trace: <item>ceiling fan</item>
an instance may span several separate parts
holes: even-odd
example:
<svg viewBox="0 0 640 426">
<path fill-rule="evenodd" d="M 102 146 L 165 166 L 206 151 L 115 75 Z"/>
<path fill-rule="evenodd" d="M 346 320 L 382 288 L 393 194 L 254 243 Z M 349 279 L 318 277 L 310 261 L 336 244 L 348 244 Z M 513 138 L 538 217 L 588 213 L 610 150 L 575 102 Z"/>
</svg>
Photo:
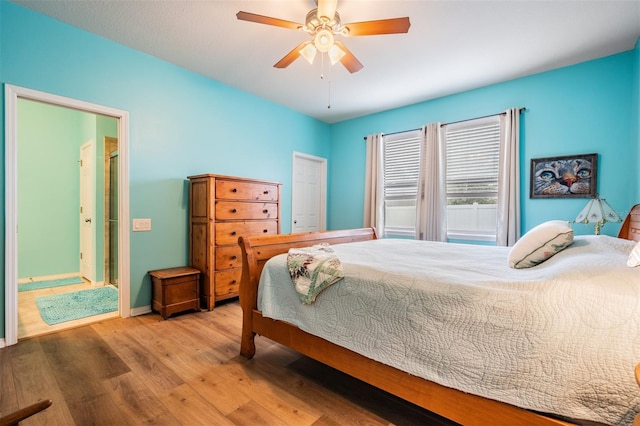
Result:
<svg viewBox="0 0 640 426">
<path fill-rule="evenodd" d="M 340 61 L 350 73 L 360 71 L 364 67 L 359 61 L 347 48 L 343 43 L 335 39 L 335 35 L 348 36 L 358 36 L 407 33 L 411 24 L 408 17 L 359 22 L 346 24 L 341 23 L 340 16 L 336 9 L 338 0 L 316 0 L 317 7 L 308 12 L 304 24 L 241 11 L 236 14 L 237 19 L 247 21 L 307 32 L 313 39 L 302 42 L 275 64 L 275 68 L 285 68 L 301 56 L 312 63 L 317 51 L 328 54 L 332 64 Z"/>
</svg>

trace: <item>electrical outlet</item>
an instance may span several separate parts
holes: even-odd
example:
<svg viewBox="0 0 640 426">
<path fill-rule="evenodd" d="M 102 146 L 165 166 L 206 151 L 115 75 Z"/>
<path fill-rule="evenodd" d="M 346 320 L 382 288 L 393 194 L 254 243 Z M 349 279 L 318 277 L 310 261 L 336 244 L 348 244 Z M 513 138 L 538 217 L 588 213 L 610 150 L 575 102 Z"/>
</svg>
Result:
<svg viewBox="0 0 640 426">
<path fill-rule="evenodd" d="M 133 230 L 134 232 L 143 231 L 150 231 L 151 229 L 151 219 L 146 218 L 144 219 L 133 219 Z"/>
</svg>

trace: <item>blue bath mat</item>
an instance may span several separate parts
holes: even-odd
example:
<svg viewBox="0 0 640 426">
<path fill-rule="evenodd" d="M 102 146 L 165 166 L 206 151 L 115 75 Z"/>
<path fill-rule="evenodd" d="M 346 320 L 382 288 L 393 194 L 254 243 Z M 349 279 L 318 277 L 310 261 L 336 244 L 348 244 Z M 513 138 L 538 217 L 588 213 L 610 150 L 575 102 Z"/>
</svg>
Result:
<svg viewBox="0 0 640 426">
<path fill-rule="evenodd" d="M 84 282 L 81 277 L 71 277 L 67 278 L 57 279 L 53 280 L 37 281 L 21 284 L 18 285 L 18 290 L 19 292 L 39 289 L 70 285 L 76 284 L 80 284 Z"/>
<path fill-rule="evenodd" d="M 100 287 L 100 288 L 67 293 L 56 295 L 37 297 L 35 302 L 39 309 L 41 317 L 47 324 L 52 325 L 81 318 L 111 312 L 117 311 L 118 307 L 118 291 L 112 287 Z"/>
</svg>

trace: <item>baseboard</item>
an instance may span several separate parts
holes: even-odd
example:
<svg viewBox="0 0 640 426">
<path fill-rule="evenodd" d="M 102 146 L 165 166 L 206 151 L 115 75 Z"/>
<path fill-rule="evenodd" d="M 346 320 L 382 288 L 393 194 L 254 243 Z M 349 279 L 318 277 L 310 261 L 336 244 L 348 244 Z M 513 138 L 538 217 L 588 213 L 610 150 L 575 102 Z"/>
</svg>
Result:
<svg viewBox="0 0 640 426">
<path fill-rule="evenodd" d="M 72 272 L 70 273 L 51 275 L 34 277 L 30 277 L 22 278 L 18 279 L 18 284 L 22 284 L 37 281 L 42 281 L 55 280 L 75 277 L 79 277 L 81 273 L 77 272 Z"/>
<path fill-rule="evenodd" d="M 6 342 L 4 338 L 0 338 L 0 348 L 4 348 L 6 346 Z"/>
<path fill-rule="evenodd" d="M 134 308 L 132 308 L 130 312 L 131 316 L 137 316 L 145 314 L 152 312 L 151 305 L 147 305 L 145 306 Z"/>
</svg>

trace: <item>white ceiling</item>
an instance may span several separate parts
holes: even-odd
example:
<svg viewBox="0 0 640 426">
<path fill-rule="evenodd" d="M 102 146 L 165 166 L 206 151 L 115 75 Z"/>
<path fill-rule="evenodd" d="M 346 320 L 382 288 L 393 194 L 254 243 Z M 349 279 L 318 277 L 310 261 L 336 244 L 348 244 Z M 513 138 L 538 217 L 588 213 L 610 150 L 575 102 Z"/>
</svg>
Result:
<svg viewBox="0 0 640 426">
<path fill-rule="evenodd" d="M 323 81 L 320 57 L 311 65 L 301 58 L 285 69 L 275 69 L 272 65 L 309 36 L 302 32 L 237 20 L 235 15 L 240 10 L 301 23 L 316 3 L 311 0 L 13 0 L 13 2 L 237 88 L 330 123 L 419 102 L 632 49 L 640 34 L 640 1 L 527 0 L 480 1 L 476 0 L 338 0 L 338 10 L 344 23 L 408 16 L 412 24 L 407 34 L 384 35 L 342 38 L 345 44 L 365 67 L 360 71 L 351 75 L 339 63 L 331 68 L 325 60 Z"/>
</svg>

